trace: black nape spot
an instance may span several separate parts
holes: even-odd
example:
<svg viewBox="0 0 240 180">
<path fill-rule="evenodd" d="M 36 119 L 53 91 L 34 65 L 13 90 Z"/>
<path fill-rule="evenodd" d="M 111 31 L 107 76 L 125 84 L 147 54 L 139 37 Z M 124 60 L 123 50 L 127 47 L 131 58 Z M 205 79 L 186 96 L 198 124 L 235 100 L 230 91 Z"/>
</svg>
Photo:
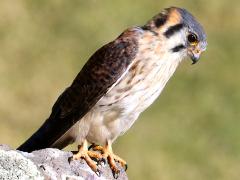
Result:
<svg viewBox="0 0 240 180">
<path fill-rule="evenodd" d="M 171 26 L 169 27 L 164 34 L 167 38 L 171 37 L 173 35 L 177 32 L 181 30 L 184 26 L 181 22 L 180 24 L 175 24 L 177 25 Z"/>
<path fill-rule="evenodd" d="M 182 44 L 178 45 L 171 49 L 172 52 L 178 52 L 185 48 L 186 47 Z"/>
<path fill-rule="evenodd" d="M 145 25 L 141 27 L 143 30 L 150 30 L 151 29 L 150 26 Z"/>
<path fill-rule="evenodd" d="M 152 30 L 150 26 L 145 25 L 141 27 L 143 30 L 152 32 L 155 36 L 158 36 L 158 33 Z"/>
<path fill-rule="evenodd" d="M 162 26 L 166 23 L 168 16 L 166 15 L 161 15 L 161 16 L 155 19 L 154 22 L 155 25 L 158 29 L 161 25 Z"/>
</svg>

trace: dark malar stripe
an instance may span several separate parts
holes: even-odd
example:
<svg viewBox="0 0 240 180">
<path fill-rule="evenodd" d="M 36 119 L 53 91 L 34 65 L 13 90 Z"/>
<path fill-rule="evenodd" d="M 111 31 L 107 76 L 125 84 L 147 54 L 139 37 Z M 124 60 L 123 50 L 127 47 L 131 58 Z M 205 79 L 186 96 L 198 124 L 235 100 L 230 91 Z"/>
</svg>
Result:
<svg viewBox="0 0 240 180">
<path fill-rule="evenodd" d="M 176 46 L 170 50 L 173 52 L 178 52 L 185 48 L 186 47 L 182 44 L 181 44 L 177 46 Z"/>
<path fill-rule="evenodd" d="M 171 26 L 165 31 L 164 35 L 168 38 L 175 34 L 177 32 L 181 30 L 184 26 L 183 24 L 177 24 L 173 26 Z"/>
</svg>

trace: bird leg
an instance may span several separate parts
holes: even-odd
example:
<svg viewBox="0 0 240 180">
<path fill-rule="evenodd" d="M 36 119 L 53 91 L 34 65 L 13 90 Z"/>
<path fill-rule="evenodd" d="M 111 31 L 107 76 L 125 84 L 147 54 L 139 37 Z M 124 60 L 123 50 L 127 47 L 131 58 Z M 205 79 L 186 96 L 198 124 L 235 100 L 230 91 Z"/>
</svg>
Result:
<svg viewBox="0 0 240 180">
<path fill-rule="evenodd" d="M 104 147 L 97 145 L 93 145 L 92 144 L 91 149 L 95 151 L 100 151 L 102 155 L 103 158 L 107 159 L 109 165 L 112 171 L 114 178 L 118 178 L 120 172 L 118 168 L 117 167 L 115 162 L 116 162 L 120 163 L 122 167 L 126 170 L 127 170 L 127 165 L 126 161 L 121 158 L 113 153 L 112 149 L 112 145 L 110 141 L 107 141 L 107 143 Z"/>
<path fill-rule="evenodd" d="M 97 165 L 95 161 L 91 160 L 94 159 L 96 159 L 98 161 L 102 160 L 103 158 L 101 154 L 97 152 L 91 151 L 88 150 L 88 144 L 86 140 L 85 140 L 82 145 L 79 145 L 78 148 L 78 152 L 72 156 L 69 160 L 69 161 L 76 160 L 84 159 L 90 168 L 99 176 L 100 176 L 100 170 L 99 170 Z"/>
</svg>

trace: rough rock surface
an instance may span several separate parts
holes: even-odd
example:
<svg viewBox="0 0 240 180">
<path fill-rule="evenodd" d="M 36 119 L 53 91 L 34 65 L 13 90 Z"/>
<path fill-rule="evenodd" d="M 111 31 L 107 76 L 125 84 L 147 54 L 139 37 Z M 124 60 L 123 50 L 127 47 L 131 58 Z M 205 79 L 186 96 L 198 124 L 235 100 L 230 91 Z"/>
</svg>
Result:
<svg viewBox="0 0 240 180">
<path fill-rule="evenodd" d="M 87 165 L 84 160 L 80 161 L 73 160 L 69 165 L 68 158 L 72 156 L 72 152 L 67 152 L 56 149 L 49 148 L 37 151 L 30 153 L 23 152 L 10 149 L 7 145 L 0 145 L 0 180 L 4 179 L 9 180 L 28 179 L 45 180 L 59 180 L 57 179 L 66 180 L 97 180 L 114 179 L 111 170 L 107 164 L 99 167 L 99 168 L 102 173 L 99 178 Z M 128 180 L 127 176 L 124 170 L 122 168 L 119 176 L 117 180 Z"/>
</svg>

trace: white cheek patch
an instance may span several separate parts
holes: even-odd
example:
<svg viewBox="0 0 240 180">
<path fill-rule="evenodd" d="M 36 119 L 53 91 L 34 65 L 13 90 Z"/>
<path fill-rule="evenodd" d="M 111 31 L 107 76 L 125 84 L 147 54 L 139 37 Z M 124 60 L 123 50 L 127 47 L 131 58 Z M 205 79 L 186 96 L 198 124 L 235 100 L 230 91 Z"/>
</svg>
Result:
<svg viewBox="0 0 240 180">
<path fill-rule="evenodd" d="M 166 49 L 170 49 L 168 50 L 172 49 L 178 45 L 183 44 L 186 48 L 186 36 L 185 29 L 182 29 L 182 30 L 174 34 L 169 38 L 166 38 Z"/>
</svg>

